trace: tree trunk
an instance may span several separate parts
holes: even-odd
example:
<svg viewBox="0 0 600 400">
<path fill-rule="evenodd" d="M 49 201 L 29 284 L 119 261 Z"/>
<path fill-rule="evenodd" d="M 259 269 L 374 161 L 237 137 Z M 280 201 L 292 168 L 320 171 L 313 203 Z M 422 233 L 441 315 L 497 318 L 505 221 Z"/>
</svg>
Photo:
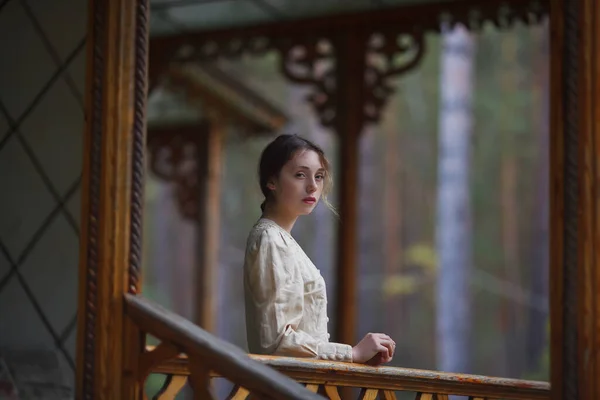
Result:
<svg viewBox="0 0 600 400">
<path fill-rule="evenodd" d="M 441 99 L 439 127 L 437 246 L 439 261 L 439 269 L 437 295 L 437 338 L 438 368 L 443 371 L 458 372 L 469 372 L 470 364 L 471 307 L 470 300 L 471 244 L 470 173 L 470 153 L 472 129 L 472 78 L 473 56 L 475 45 L 473 38 L 464 27 L 458 26 L 451 31 L 443 32 L 443 46 L 441 60 Z"/>
</svg>

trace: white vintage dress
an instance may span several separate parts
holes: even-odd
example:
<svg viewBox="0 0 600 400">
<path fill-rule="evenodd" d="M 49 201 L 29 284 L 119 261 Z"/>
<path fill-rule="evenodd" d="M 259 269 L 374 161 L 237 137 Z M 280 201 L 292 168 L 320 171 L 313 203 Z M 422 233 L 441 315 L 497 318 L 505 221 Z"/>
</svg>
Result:
<svg viewBox="0 0 600 400">
<path fill-rule="evenodd" d="M 290 234 L 274 222 L 262 217 L 254 226 L 249 235 L 247 243 L 244 266 L 244 281 L 247 337 L 249 353 L 297 357 L 309 357 L 319 359 L 352 362 L 352 347 L 345 344 L 329 342 L 327 308 L 327 299 L 325 282 L 319 271 Z"/>
</svg>

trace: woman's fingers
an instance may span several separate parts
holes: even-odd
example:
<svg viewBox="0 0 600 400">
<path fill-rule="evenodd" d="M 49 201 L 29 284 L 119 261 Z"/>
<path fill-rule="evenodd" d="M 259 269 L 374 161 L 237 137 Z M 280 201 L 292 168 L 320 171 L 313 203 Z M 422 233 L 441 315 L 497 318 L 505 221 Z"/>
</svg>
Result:
<svg viewBox="0 0 600 400">
<path fill-rule="evenodd" d="M 390 341 L 394 342 L 392 338 L 386 334 L 380 333 L 376 333 L 378 334 L 374 334 L 382 339 L 390 340 Z"/>
<path fill-rule="evenodd" d="M 395 352 L 396 343 L 386 334 L 378 333 L 368 333 L 353 349 L 353 358 L 359 362 L 363 362 L 369 365 L 379 365 L 391 361 Z M 364 356 L 367 359 L 363 359 Z"/>
<path fill-rule="evenodd" d="M 395 349 L 395 345 L 392 340 L 381 339 L 380 343 L 386 347 L 389 351 L 389 356 L 392 357 L 394 353 Z"/>
<path fill-rule="evenodd" d="M 382 353 L 384 359 L 386 359 L 390 357 L 391 353 L 390 354 L 390 349 L 384 345 L 380 343 L 378 343 L 376 347 L 376 350 L 380 353 Z"/>
<path fill-rule="evenodd" d="M 385 334 L 376 334 L 376 338 L 377 337 L 382 340 L 391 342 L 395 348 L 396 344 L 395 342 L 392 338 Z"/>
<path fill-rule="evenodd" d="M 390 348 L 390 358 L 394 356 L 396 345 L 395 341 L 385 334 L 380 333 L 376 335 L 381 341 L 383 343 Z"/>
</svg>

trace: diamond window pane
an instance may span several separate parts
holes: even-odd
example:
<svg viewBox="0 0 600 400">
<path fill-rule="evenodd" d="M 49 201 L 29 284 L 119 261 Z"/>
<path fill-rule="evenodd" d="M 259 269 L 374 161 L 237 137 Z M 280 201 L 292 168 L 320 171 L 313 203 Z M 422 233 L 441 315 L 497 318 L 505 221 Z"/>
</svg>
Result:
<svg viewBox="0 0 600 400">
<path fill-rule="evenodd" d="M 87 1 L 75 0 L 27 0 L 35 16 L 38 20 L 49 41 L 56 51 L 61 60 L 64 61 L 86 34 L 87 18 L 83 17 L 87 12 Z M 68 23 L 63 23 L 63 21 L 68 21 Z"/>
<path fill-rule="evenodd" d="M 66 207 L 70 215 L 72 216 L 76 223 L 79 229 L 81 225 L 80 218 L 81 220 L 81 185 L 79 185 L 75 192 L 67 202 Z"/>
<path fill-rule="evenodd" d="M 6 107 L 12 118 L 16 119 L 23 113 L 50 78 L 57 68 L 55 64 L 21 5 L 19 1 L 10 1 L 0 10 L 0 53 L 3 61 L 0 65 L 0 99 Z"/>
<path fill-rule="evenodd" d="M 0 151 L 0 188 L 2 188 L 2 196 L 0 196 L 0 239 L 4 244 L 12 258 L 16 260 L 20 255 L 41 225 L 57 204 L 48 190 L 16 136 L 12 136 Z"/>
<path fill-rule="evenodd" d="M 22 349 L 25 342 L 29 348 L 54 348 L 54 340 L 43 323 L 16 277 L 14 275 L 0 293 L 0 342 L 4 348 Z M 14 316 L 9 321 L 8 316 Z"/>
<path fill-rule="evenodd" d="M 22 125 L 21 131 L 29 143 L 47 175 L 60 196 L 64 195 L 68 189 L 79 176 L 81 172 L 82 158 L 82 140 L 84 125 L 84 116 L 79 104 L 64 80 L 57 80 L 45 96 L 28 117 Z"/>
<path fill-rule="evenodd" d="M 65 349 L 72 359 L 75 360 L 76 358 L 76 354 L 77 334 L 77 330 L 75 326 L 74 330 L 73 328 L 70 333 L 63 343 L 63 345 Z"/>
<path fill-rule="evenodd" d="M 0 113 L 0 142 L 4 139 L 7 134 L 8 134 L 10 126 L 3 113 Z"/>
<path fill-rule="evenodd" d="M 58 214 L 20 269 L 22 274 L 46 317 L 57 334 L 63 331 L 71 320 L 76 311 L 77 304 L 78 274 L 78 253 L 72 249 L 78 249 L 78 238 L 73 230 L 67 223 L 62 215 Z"/>
<path fill-rule="evenodd" d="M 78 54 L 71 62 L 67 70 L 71 78 L 75 84 L 75 88 L 76 88 L 79 96 L 83 97 L 85 92 L 86 76 L 86 55 L 85 46 L 80 49 Z"/>
<path fill-rule="evenodd" d="M 2 138 L 7 134 L 10 127 L 7 120 L 3 113 L 0 113 L 0 139 Z"/>
<path fill-rule="evenodd" d="M 0 252 L 0 283 L 2 280 L 10 270 L 11 267 L 9 262 L 1 251 Z"/>
</svg>

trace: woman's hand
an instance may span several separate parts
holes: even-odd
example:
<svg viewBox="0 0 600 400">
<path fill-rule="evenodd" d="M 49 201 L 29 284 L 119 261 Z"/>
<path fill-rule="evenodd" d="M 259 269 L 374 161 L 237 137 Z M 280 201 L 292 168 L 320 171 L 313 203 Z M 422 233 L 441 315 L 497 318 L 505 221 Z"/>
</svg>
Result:
<svg viewBox="0 0 600 400">
<path fill-rule="evenodd" d="M 363 363 L 374 366 L 380 365 L 391 361 L 393 357 L 396 345 L 394 341 L 387 335 L 379 333 L 368 333 L 352 350 L 353 363 Z"/>
</svg>

